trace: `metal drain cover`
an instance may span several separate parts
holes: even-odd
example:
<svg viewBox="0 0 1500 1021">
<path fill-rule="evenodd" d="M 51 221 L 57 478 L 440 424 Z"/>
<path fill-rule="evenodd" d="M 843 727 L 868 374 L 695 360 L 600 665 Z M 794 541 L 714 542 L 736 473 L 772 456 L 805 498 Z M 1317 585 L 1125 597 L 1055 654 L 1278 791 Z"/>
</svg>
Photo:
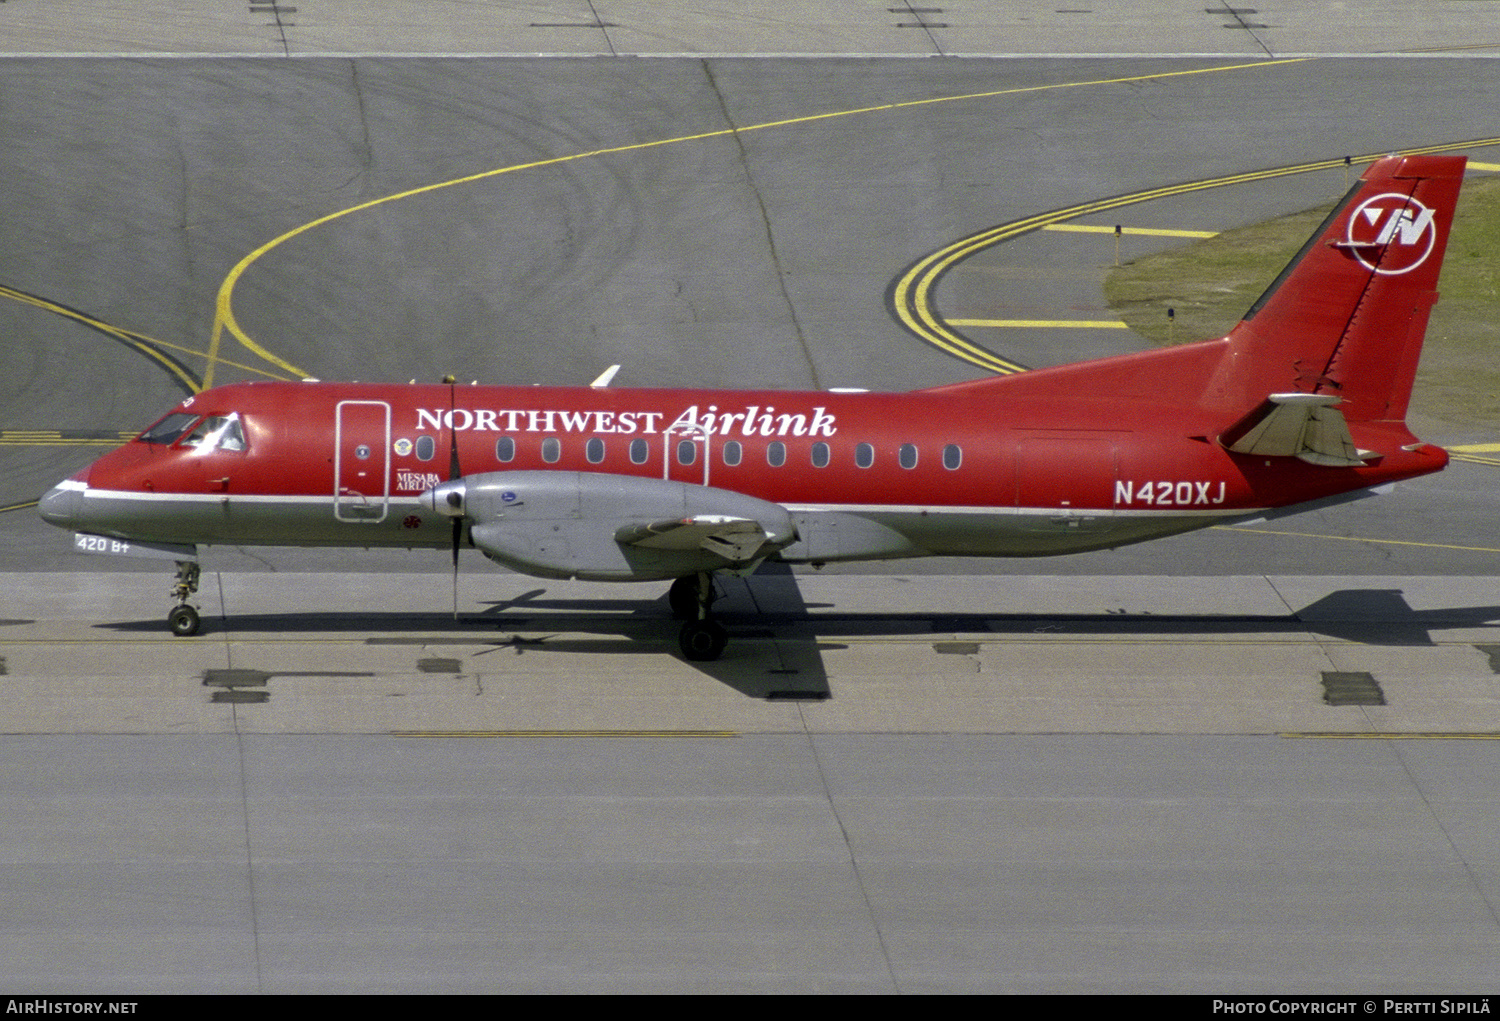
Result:
<svg viewBox="0 0 1500 1021">
<path fill-rule="evenodd" d="M 1323 671 L 1322 682 L 1325 689 L 1324 700 L 1328 705 L 1383 705 L 1387 704 L 1380 686 L 1369 672 L 1355 672 Z"/>
</svg>

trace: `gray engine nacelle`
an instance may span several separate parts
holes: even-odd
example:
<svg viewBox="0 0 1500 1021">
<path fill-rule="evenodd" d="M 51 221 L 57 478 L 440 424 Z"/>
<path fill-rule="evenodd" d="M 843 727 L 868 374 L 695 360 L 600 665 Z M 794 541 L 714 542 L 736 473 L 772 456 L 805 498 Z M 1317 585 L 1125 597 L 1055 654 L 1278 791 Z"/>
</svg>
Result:
<svg viewBox="0 0 1500 1021">
<path fill-rule="evenodd" d="M 673 578 L 716 569 L 747 570 L 797 538 L 791 515 L 780 505 L 730 491 L 680 482 L 600 473 L 520 471 L 478 474 L 438 486 L 424 495 L 423 501 L 441 513 L 469 520 L 472 543 L 492 559 L 515 570 L 542 577 L 599 580 L 645 580 Z"/>
</svg>

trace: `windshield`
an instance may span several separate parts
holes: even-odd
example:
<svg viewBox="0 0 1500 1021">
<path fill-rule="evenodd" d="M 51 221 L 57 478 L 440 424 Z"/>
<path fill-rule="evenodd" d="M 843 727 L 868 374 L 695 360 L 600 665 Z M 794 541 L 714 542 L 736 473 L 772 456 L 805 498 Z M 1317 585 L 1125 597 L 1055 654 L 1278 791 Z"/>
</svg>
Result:
<svg viewBox="0 0 1500 1021">
<path fill-rule="evenodd" d="M 168 415 L 142 433 L 137 439 L 151 444 L 168 445 L 176 443 L 180 446 L 205 451 L 219 450 L 243 453 L 247 445 L 241 419 L 237 413 L 201 417 L 192 413 L 177 412 Z"/>
<path fill-rule="evenodd" d="M 168 415 L 140 434 L 139 439 L 145 442 L 164 445 L 173 443 L 191 424 L 197 420 L 198 416 L 190 413 L 174 413 Z"/>
<path fill-rule="evenodd" d="M 181 441 L 182 447 L 197 447 L 204 450 L 244 451 L 246 445 L 243 431 L 238 414 L 233 414 L 226 416 L 208 416 Z"/>
</svg>

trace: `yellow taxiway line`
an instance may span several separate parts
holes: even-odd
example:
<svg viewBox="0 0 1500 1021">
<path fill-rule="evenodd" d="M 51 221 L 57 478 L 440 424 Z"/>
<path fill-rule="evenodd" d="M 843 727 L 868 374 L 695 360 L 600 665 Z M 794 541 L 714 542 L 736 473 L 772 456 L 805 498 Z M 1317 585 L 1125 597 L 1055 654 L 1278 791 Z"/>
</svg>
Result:
<svg viewBox="0 0 1500 1021">
<path fill-rule="evenodd" d="M 1490 547 L 1477 547 L 1438 543 L 1374 538 L 1355 536 L 1345 536 L 1250 528 L 1238 526 L 1214 526 L 1214 530 L 1223 530 L 1255 534 L 1319 539 L 1438 549 L 1444 549 L 1468 552 L 1500 553 L 1500 548 Z"/>
<path fill-rule="evenodd" d="M 968 327 L 1040 328 L 1129 329 L 1123 321 L 1106 320 L 1073 321 L 1069 320 L 1010 320 L 988 319 L 946 319 L 950 326 Z"/>
<path fill-rule="evenodd" d="M 0 430 L 0 446 L 86 446 L 91 445 L 118 446 L 130 441 L 137 432 L 106 432 L 100 435 L 86 436 L 70 436 L 59 430 Z"/>
<path fill-rule="evenodd" d="M 1302 732 L 1284 732 L 1276 735 L 1283 738 L 1302 739 L 1358 740 L 1500 740 L 1500 732 Z"/>
<path fill-rule="evenodd" d="M 1117 228 L 1110 226 L 1070 224 L 1049 224 L 1042 229 L 1050 231 L 1133 235 L 1146 236 L 1179 237 L 1204 239 L 1218 236 L 1219 232 L 1187 230 L 1128 227 Z"/>
</svg>

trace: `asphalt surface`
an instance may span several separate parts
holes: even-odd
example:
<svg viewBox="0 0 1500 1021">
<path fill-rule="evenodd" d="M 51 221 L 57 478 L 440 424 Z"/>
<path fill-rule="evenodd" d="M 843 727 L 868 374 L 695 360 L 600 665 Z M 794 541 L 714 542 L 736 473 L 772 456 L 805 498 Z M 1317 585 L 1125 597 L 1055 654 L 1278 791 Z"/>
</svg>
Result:
<svg viewBox="0 0 1500 1021">
<path fill-rule="evenodd" d="M 7 744 L 36 763 L 25 776 L 7 775 L 7 802 L 27 816 L 0 836 L 9 885 L 48 892 L 14 899 L 5 920 L 7 991 L 178 992 L 733 992 L 1330 993 L 1379 989 L 1382 996 L 1491 993 L 1495 888 L 1494 787 L 1481 779 L 1493 757 L 1474 742 L 1289 741 L 1274 737 L 770 735 L 660 738 L 646 755 L 640 739 L 569 737 L 504 740 L 248 735 L 237 741 L 197 736 L 11 738 Z"/>
<path fill-rule="evenodd" d="M 0 715 L 5 911 L 0 979 L 13 992 L 570 991 L 1488 992 L 1497 930 L 1495 734 L 1493 466 L 1469 461 L 1384 497 L 1304 517 L 1043 564 L 944 562 L 877 577 L 765 575 L 731 594 L 731 652 L 710 668 L 678 661 L 658 591 L 542 583 L 465 564 L 455 625 L 444 558 L 348 551 L 211 550 L 202 640 L 169 640 L 163 564 L 84 558 L 24 508 L 0 512 Z M 201 383 L 273 375 L 575 383 L 621 362 L 619 384 L 919 387 L 982 374 L 901 329 L 887 301 L 892 281 L 916 259 L 987 226 L 1092 199 L 1295 163 L 1500 137 L 1496 20 L 1474 3 L 1433 5 L 1416 24 L 1401 5 L 1261 5 L 1257 15 L 1133 3 L 1024 21 L 1008 4 L 934 15 L 792 4 L 777 20 L 683 8 L 669 25 L 603 0 L 548 11 L 433 4 L 400 22 L 382 2 L 353 15 L 313 2 L 214 12 L 165 1 L 121 13 L 13 1 L 0 7 L 9 52 L 94 55 L 0 60 L 0 422 L 0 508 L 24 504 Z M 1111 248 L 1090 235 L 1038 232 L 962 264 L 938 288 L 937 311 L 951 319 L 1098 320 Z M 1129 226 L 1218 231 L 1313 205 L 1344 190 L 1338 170 L 1128 207 Z M 1132 348 L 1129 331 L 1053 327 L 972 334 L 1025 365 L 1053 364 Z M 1422 408 L 1418 430 L 1441 444 L 1490 441 L 1450 408 Z M 1386 704 L 1329 705 L 1329 684 L 1366 674 Z M 876 54 L 1072 54 L 920 61 Z M 435 55 L 567 53 L 552 60 Z M 1137 252 L 1180 241 L 1132 237 Z"/>
</svg>

